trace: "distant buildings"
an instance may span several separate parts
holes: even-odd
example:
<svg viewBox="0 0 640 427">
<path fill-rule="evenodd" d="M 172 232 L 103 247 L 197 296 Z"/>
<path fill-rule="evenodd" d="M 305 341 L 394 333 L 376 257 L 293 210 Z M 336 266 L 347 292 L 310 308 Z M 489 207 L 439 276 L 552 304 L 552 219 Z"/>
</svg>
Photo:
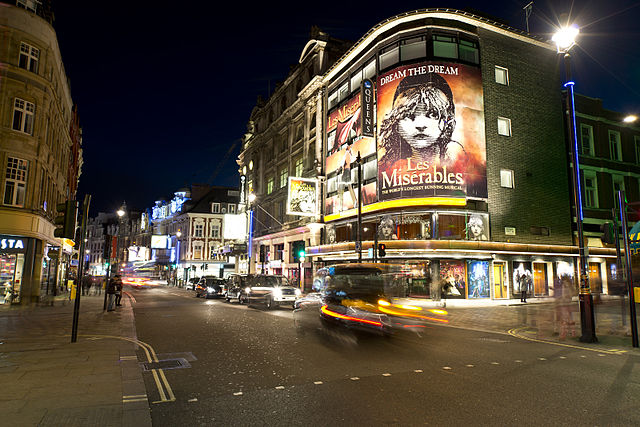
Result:
<svg viewBox="0 0 640 427">
<path fill-rule="evenodd" d="M 77 106 L 73 102 L 52 20 L 50 1 L 2 1 L 0 9 L 0 24 L 3 42 L 0 51 L 0 166 L 2 170 L 0 179 L 0 303 L 13 290 L 13 302 L 31 303 L 39 300 L 41 295 L 52 293 L 66 275 L 73 247 L 53 236 L 56 203 L 75 198 L 82 165 L 82 133 L 79 123 Z"/>
</svg>

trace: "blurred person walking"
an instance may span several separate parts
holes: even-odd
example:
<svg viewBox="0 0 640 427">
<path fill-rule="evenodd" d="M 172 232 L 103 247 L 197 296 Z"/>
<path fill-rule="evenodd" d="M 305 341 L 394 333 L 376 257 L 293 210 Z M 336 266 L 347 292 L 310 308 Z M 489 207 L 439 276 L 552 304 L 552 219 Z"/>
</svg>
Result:
<svg viewBox="0 0 640 427">
<path fill-rule="evenodd" d="M 81 292 L 82 296 L 89 295 L 91 286 L 92 286 L 92 277 L 87 273 L 85 273 L 81 279 Z"/>
<path fill-rule="evenodd" d="M 107 311 L 114 311 L 114 307 L 117 285 L 116 277 L 117 278 L 119 277 L 117 276 L 113 278 L 112 278 L 107 285 L 106 291 L 108 299 Z"/>
<path fill-rule="evenodd" d="M 115 302 L 116 306 L 121 306 L 122 293 L 123 283 L 119 275 L 115 276 L 116 287 Z"/>
</svg>

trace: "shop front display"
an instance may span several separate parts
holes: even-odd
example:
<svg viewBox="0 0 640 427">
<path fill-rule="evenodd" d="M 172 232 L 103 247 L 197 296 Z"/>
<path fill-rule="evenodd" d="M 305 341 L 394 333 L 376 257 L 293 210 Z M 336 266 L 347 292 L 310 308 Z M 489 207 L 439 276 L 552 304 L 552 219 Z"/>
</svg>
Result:
<svg viewBox="0 0 640 427">
<path fill-rule="evenodd" d="M 6 304 L 19 303 L 26 249 L 27 247 L 27 238 L 18 236 L 0 235 L 0 303 Z"/>
</svg>

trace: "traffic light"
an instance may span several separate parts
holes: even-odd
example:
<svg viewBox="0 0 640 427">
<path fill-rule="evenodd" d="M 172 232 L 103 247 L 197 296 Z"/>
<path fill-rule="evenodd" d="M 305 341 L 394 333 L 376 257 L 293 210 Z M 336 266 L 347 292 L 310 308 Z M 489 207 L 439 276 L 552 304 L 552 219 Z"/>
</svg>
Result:
<svg viewBox="0 0 640 427">
<path fill-rule="evenodd" d="M 67 202 L 56 204 L 57 217 L 53 220 L 56 227 L 54 231 L 54 236 L 60 238 L 67 238 L 72 240 L 75 239 L 77 208 L 77 202 L 74 200 L 68 200 Z"/>
<path fill-rule="evenodd" d="M 602 224 L 601 223 L 600 229 L 603 234 L 602 237 L 602 242 L 604 243 L 611 244 L 615 244 L 615 233 L 614 224 L 611 222 L 607 221 Z"/>
<path fill-rule="evenodd" d="M 378 256 L 381 258 L 386 256 L 386 245 L 382 243 L 379 243 L 378 246 Z"/>
<path fill-rule="evenodd" d="M 296 241 L 292 243 L 293 261 L 297 263 L 298 262 L 304 262 L 306 256 L 305 249 L 305 245 L 304 241 Z"/>
</svg>

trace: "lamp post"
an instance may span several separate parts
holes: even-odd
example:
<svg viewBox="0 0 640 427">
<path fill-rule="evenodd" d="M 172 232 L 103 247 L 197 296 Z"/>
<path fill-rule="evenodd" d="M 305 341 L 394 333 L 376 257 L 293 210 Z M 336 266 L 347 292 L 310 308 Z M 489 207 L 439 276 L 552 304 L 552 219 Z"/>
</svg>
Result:
<svg viewBox="0 0 640 427">
<path fill-rule="evenodd" d="M 256 199 L 256 195 L 254 193 L 250 193 L 247 199 L 248 203 L 247 216 L 248 214 L 247 223 L 247 264 L 247 273 L 251 274 L 252 272 L 251 266 L 253 262 L 252 258 L 253 254 L 253 208 L 252 206 Z"/>
<path fill-rule="evenodd" d="M 579 341 L 592 343 L 598 341 L 595 332 L 595 320 L 593 308 L 593 298 L 590 290 L 588 270 L 587 249 L 584 245 L 582 199 L 577 136 L 574 97 L 574 83 L 571 76 L 571 64 L 570 49 L 574 46 L 579 30 L 577 26 L 573 25 L 562 28 L 554 34 L 552 39 L 556 44 L 558 53 L 563 54 L 566 80 L 564 86 L 566 90 L 567 128 L 571 149 L 573 169 L 572 173 L 573 189 L 573 199 L 575 210 L 579 251 L 579 299 L 582 334 Z"/>
</svg>

